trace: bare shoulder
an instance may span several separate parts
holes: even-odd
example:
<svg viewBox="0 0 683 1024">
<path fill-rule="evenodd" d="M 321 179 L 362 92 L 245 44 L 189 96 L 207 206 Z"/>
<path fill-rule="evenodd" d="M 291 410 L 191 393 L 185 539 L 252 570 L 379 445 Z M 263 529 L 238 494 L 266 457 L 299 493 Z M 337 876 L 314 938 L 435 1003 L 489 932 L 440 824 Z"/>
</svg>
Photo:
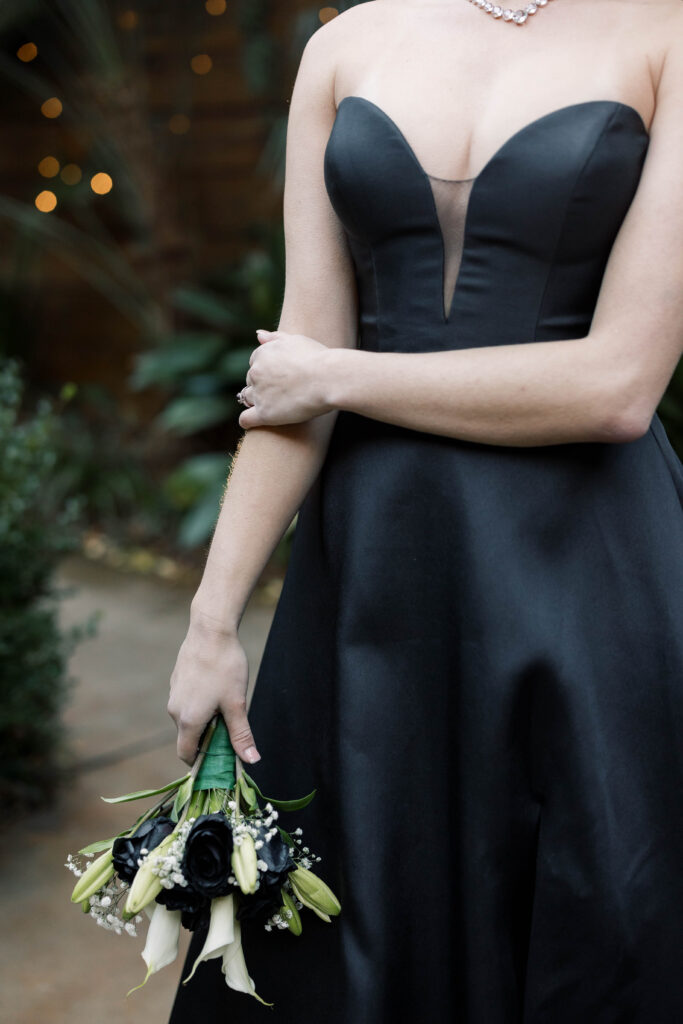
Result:
<svg viewBox="0 0 683 1024">
<path fill-rule="evenodd" d="M 399 0 L 368 0 L 339 13 L 317 28 L 308 39 L 305 49 L 319 55 L 320 59 L 329 59 L 336 56 L 348 46 L 359 41 L 359 33 L 365 33 L 381 26 L 389 11 L 398 4 Z"/>
<path fill-rule="evenodd" d="M 372 41 L 380 38 L 382 24 L 386 25 L 388 11 L 400 0 L 369 0 L 340 13 L 321 25 L 310 35 L 302 52 L 292 100 L 296 96 L 299 101 L 302 95 L 314 96 L 327 107 L 335 108 L 335 84 L 339 72 L 343 72 L 349 62 L 349 58 L 360 59 L 359 45 L 372 47 L 376 44 Z"/>
<path fill-rule="evenodd" d="M 658 11 L 661 43 L 660 60 L 656 80 L 657 109 L 665 102 L 673 117 L 675 109 L 679 123 L 683 122 L 683 2 L 679 0 L 671 0 L 662 4 Z"/>
<path fill-rule="evenodd" d="M 643 25 L 644 30 L 648 21 L 653 27 L 658 45 L 655 50 L 658 61 L 657 66 L 653 68 L 656 83 L 660 80 L 667 64 L 680 59 L 683 52 L 683 0 L 651 0 L 643 5 L 643 13 L 645 17 Z"/>
<path fill-rule="evenodd" d="M 664 5 L 663 27 L 666 41 L 665 54 L 665 61 L 671 55 L 672 59 L 680 61 L 683 56 L 683 0 L 672 0 Z"/>
</svg>

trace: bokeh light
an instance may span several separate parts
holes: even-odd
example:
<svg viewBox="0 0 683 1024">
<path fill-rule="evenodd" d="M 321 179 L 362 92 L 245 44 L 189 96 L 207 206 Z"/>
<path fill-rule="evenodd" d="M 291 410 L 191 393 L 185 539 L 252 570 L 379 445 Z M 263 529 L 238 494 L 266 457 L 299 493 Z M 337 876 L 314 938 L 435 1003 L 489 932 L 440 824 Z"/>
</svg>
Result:
<svg viewBox="0 0 683 1024">
<path fill-rule="evenodd" d="M 38 168 L 39 173 L 42 177 L 49 178 L 55 177 L 59 173 L 60 167 L 59 161 L 54 156 L 48 156 L 39 161 Z"/>
<path fill-rule="evenodd" d="M 319 10 L 318 15 L 321 23 L 326 23 L 330 21 L 339 14 L 338 9 L 333 7 L 324 7 Z"/>
<path fill-rule="evenodd" d="M 43 102 L 41 106 L 41 111 L 44 116 L 52 119 L 60 116 L 63 109 L 61 101 L 56 97 L 51 97 Z"/>
<path fill-rule="evenodd" d="M 17 57 L 23 62 L 30 62 L 37 56 L 38 52 L 37 46 L 33 43 L 25 43 L 17 51 Z"/>
<path fill-rule="evenodd" d="M 225 0 L 206 0 L 205 7 L 209 14 L 215 16 L 222 15 L 226 10 L 227 5 Z"/>
<path fill-rule="evenodd" d="M 91 177 L 90 184 L 93 191 L 94 192 L 99 195 L 104 195 L 111 191 L 113 185 L 113 181 L 110 175 L 104 172 L 98 172 Z"/>
<path fill-rule="evenodd" d="M 76 185 L 82 180 L 82 171 L 78 165 L 71 163 L 63 167 L 60 177 L 63 182 L 68 185 Z"/>
<path fill-rule="evenodd" d="M 121 12 L 118 16 L 117 21 L 118 27 L 125 31 L 129 31 L 134 29 L 138 26 L 139 20 L 139 16 L 137 11 L 130 9 Z"/>
<path fill-rule="evenodd" d="M 183 114 L 173 114 L 169 120 L 168 126 L 171 133 L 177 135 L 182 135 L 187 133 L 190 128 L 190 118 Z"/>
<path fill-rule="evenodd" d="M 35 197 L 35 207 L 41 212 L 50 212 L 56 208 L 57 204 L 57 198 L 54 192 L 47 190 L 43 190 Z"/>
<path fill-rule="evenodd" d="M 196 54 L 191 60 L 191 67 L 194 73 L 198 75 L 204 75 L 211 71 L 213 64 L 211 57 L 206 54 Z"/>
</svg>

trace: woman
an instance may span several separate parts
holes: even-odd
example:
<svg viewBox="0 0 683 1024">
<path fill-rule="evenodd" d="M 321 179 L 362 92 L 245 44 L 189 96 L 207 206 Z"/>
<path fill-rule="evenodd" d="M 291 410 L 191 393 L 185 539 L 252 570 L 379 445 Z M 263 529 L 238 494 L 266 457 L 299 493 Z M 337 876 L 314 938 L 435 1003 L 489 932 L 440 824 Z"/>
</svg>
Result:
<svg viewBox="0 0 683 1024">
<path fill-rule="evenodd" d="M 260 334 L 243 391 L 243 438 L 172 681 L 169 711 L 179 727 L 178 754 L 191 764 L 201 731 L 217 708 L 225 715 L 234 747 L 265 792 L 281 797 L 318 790 L 299 820 L 343 911 L 330 925 L 308 914 L 300 938 L 243 927 L 246 963 L 275 1020 L 303 1024 L 461 1021 L 467 1024 L 669 1023 L 683 1019 L 683 491 L 683 468 L 655 411 L 681 355 L 683 327 L 683 10 L 678 0 L 553 0 L 516 19 L 462 0 L 427 3 L 378 0 L 351 9 L 317 30 L 305 48 L 290 103 L 284 207 L 288 275 L 279 330 Z M 243 608 L 269 555 L 300 508 L 289 567 L 247 716 L 247 662 L 237 634 Z M 226 987 L 218 961 L 209 961 L 178 991 L 171 1024 L 232 1015 L 241 1022 L 263 1020 L 263 1007 Z M 195 934 L 183 978 L 202 943 Z"/>
</svg>

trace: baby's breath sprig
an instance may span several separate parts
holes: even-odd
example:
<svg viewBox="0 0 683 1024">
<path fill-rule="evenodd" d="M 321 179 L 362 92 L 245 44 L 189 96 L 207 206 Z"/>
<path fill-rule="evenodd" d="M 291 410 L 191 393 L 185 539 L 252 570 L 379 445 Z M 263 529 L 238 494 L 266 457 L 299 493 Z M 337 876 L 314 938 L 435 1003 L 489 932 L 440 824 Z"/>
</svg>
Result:
<svg viewBox="0 0 683 1024">
<path fill-rule="evenodd" d="M 188 882 L 182 872 L 181 867 L 184 855 L 187 837 L 196 819 L 193 815 L 177 826 L 174 840 L 163 855 L 156 858 L 152 873 L 158 877 L 163 888 L 170 889 L 176 885 L 187 888 Z"/>
</svg>

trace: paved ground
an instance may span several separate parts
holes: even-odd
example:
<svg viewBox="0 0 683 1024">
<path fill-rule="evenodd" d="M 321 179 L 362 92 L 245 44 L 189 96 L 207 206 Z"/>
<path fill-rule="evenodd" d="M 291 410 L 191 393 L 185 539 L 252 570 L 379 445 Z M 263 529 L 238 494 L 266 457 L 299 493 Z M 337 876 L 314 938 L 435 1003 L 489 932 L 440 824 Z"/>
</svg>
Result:
<svg viewBox="0 0 683 1024">
<path fill-rule="evenodd" d="M 81 621 L 96 607 L 103 611 L 97 637 L 83 642 L 72 657 L 71 671 L 78 681 L 66 716 L 72 745 L 81 765 L 74 791 L 64 794 L 55 807 L 9 828 L 3 822 L 4 840 L 0 847 L 0 974 L 0 1020 L 5 1024 L 166 1024 L 190 935 L 184 931 L 177 961 L 149 979 L 146 987 L 126 998 L 125 992 L 144 978 L 143 939 L 104 931 L 69 901 L 75 878 L 63 865 L 67 854 L 94 840 L 116 834 L 132 820 L 131 810 L 146 804 L 108 805 L 99 798 L 159 785 L 182 774 L 185 769 L 175 754 L 175 727 L 166 711 L 169 678 L 186 629 L 192 590 L 151 578 L 125 574 L 78 557 L 63 562 L 59 582 L 76 585 L 78 591 L 63 603 L 64 623 Z M 272 602 L 264 605 L 256 593 L 245 614 L 240 633 L 249 657 L 253 685 L 273 609 Z"/>
</svg>

